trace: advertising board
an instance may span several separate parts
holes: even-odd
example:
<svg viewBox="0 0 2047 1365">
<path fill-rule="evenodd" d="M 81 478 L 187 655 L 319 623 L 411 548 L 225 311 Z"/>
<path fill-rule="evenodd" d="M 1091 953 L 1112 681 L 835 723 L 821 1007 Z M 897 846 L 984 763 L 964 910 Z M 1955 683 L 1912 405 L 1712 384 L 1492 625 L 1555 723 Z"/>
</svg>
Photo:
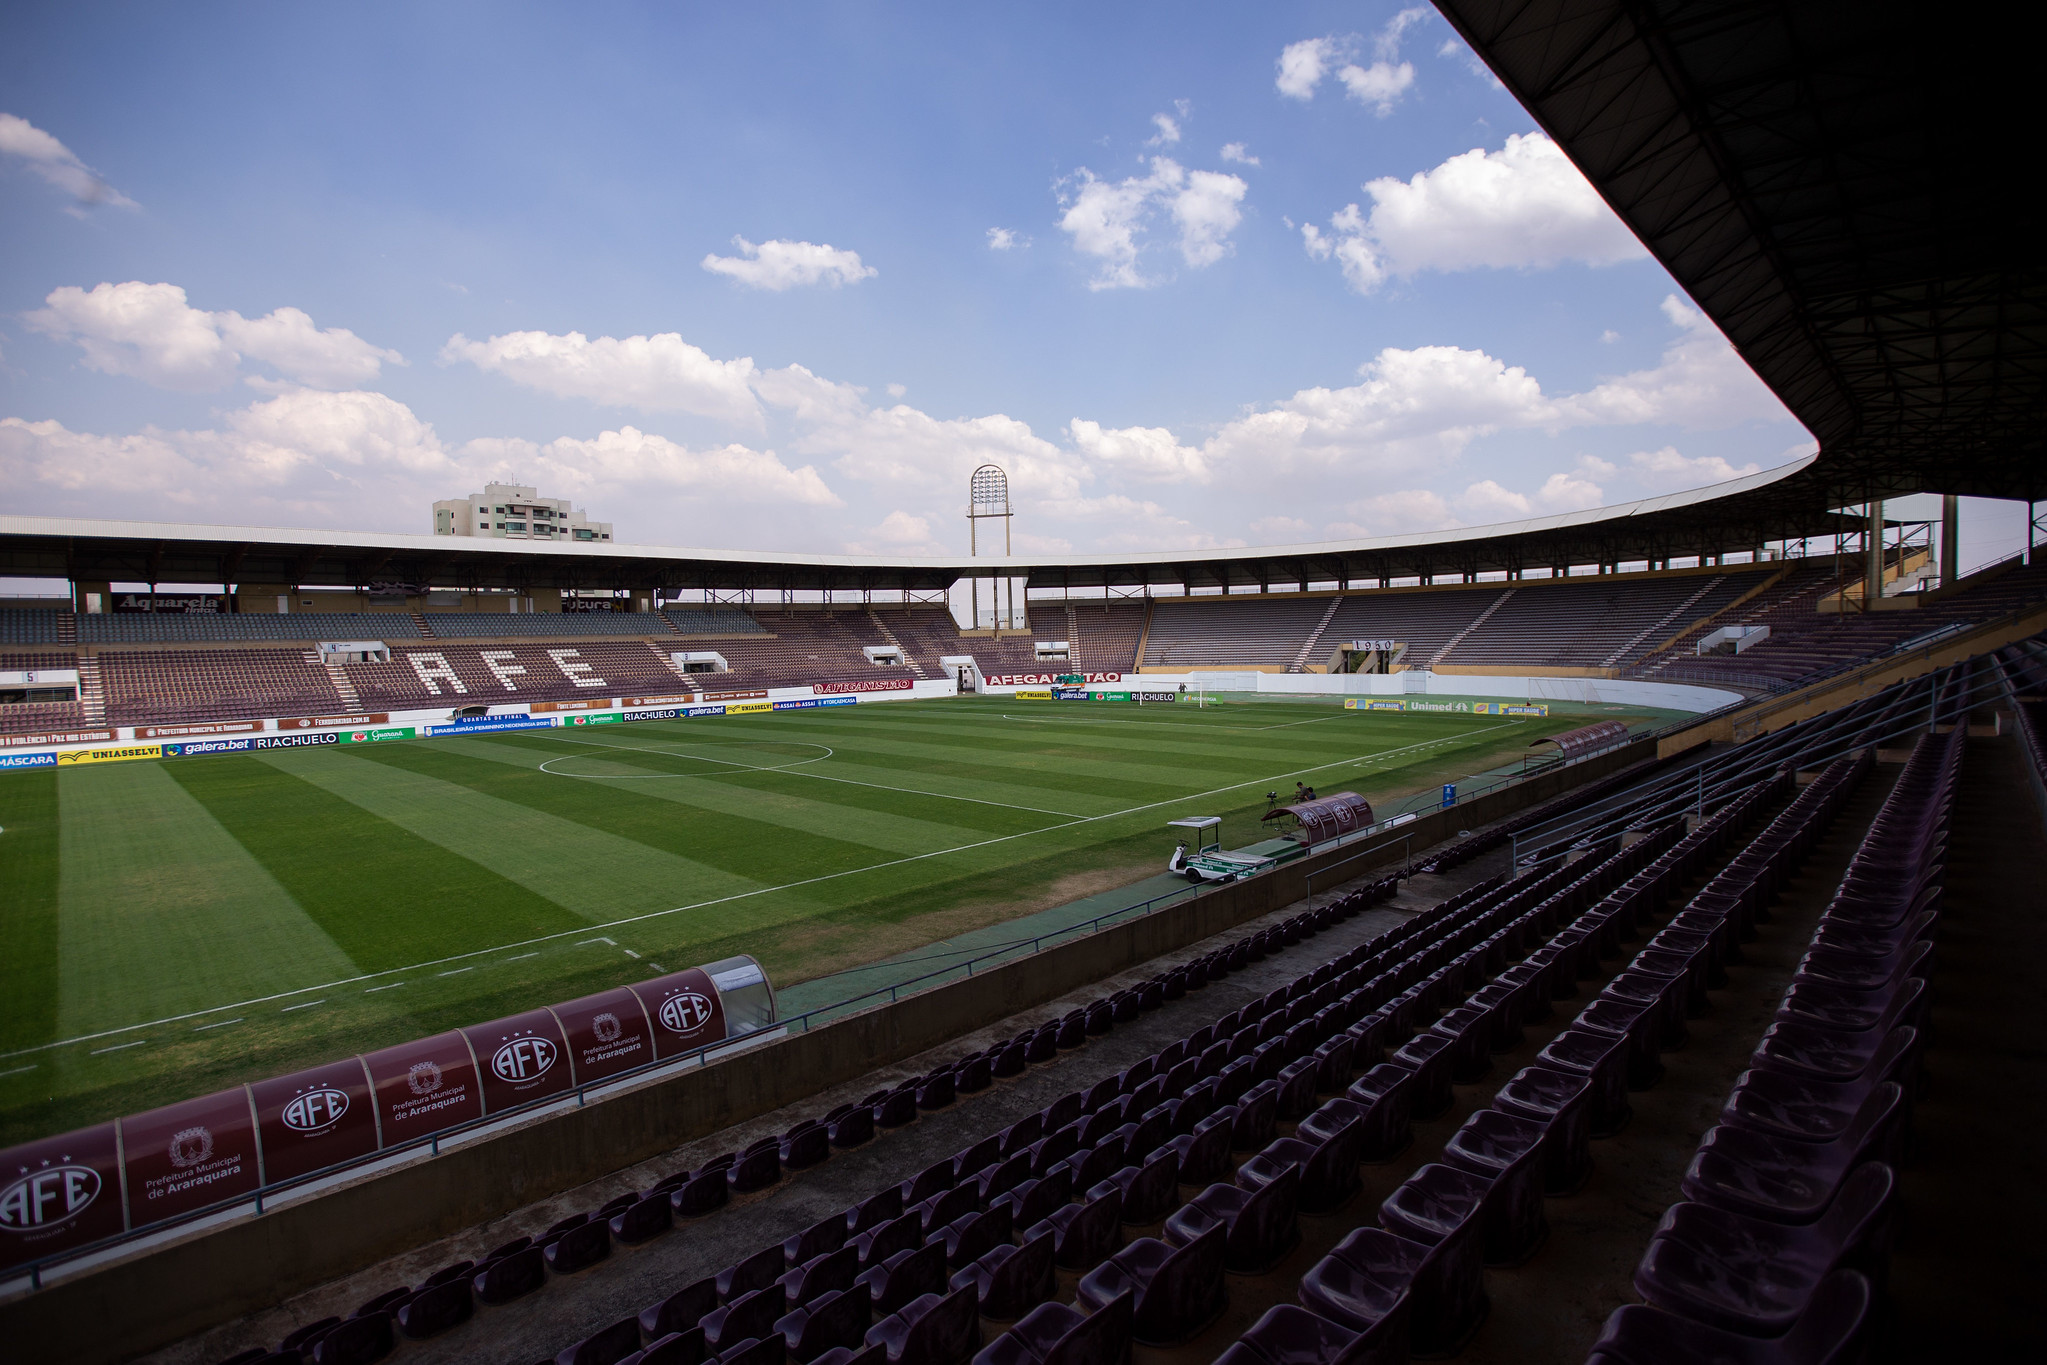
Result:
<svg viewBox="0 0 2047 1365">
<path fill-rule="evenodd" d="M 256 1189 L 261 1184 L 254 1120 L 247 1091 L 241 1087 L 120 1119 L 125 1184 L 131 1226 L 140 1227 Z"/>
<path fill-rule="evenodd" d="M 986 681 L 993 686 L 1048 685 L 1056 683 L 1062 679 L 1078 676 L 1084 683 L 1114 683 L 1123 681 L 1123 674 L 1116 671 L 1086 672 L 1078 675 L 1068 672 L 1043 672 L 987 675 Z"/>
<path fill-rule="evenodd" d="M 0 770 L 26 768 L 53 767 L 57 766 L 57 755 L 53 752 L 0 754 Z"/>
<path fill-rule="evenodd" d="M 686 718 L 688 711 L 682 707 L 664 707 L 650 710 L 627 711 L 621 718 L 625 721 L 645 721 L 668 720 Z"/>
<path fill-rule="evenodd" d="M 726 1035 L 722 1001 L 709 976 L 700 969 L 692 968 L 627 987 L 643 1005 L 648 1018 L 652 1020 L 657 1061 L 679 1056 L 724 1039 Z"/>
<path fill-rule="evenodd" d="M 385 727 L 374 729 L 368 729 L 340 732 L 340 742 L 346 744 L 355 744 L 385 742 L 414 738 L 417 732 L 411 727 Z"/>
<path fill-rule="evenodd" d="M 461 1032 L 449 1032 L 366 1055 L 362 1060 L 370 1076 L 379 1128 L 385 1146 L 393 1145 L 483 1116 L 483 1112 L 473 1056 Z"/>
<path fill-rule="evenodd" d="M 753 690 L 709 692 L 703 694 L 703 700 L 710 702 L 739 701 L 762 698 L 768 695 L 765 689 Z"/>
<path fill-rule="evenodd" d="M 148 744 L 77 750 L 58 754 L 59 767 L 66 767 L 107 762 L 129 761 L 158 758 L 163 755 L 163 746 L 159 744 Z"/>
<path fill-rule="evenodd" d="M 1130 701 L 1142 703 L 1177 703 L 1180 694 L 1172 691 L 1132 691 L 1127 694 Z"/>
<path fill-rule="evenodd" d="M 697 695 L 692 693 L 665 696 L 629 697 L 620 699 L 620 705 L 625 708 L 687 706 L 698 701 Z"/>
<path fill-rule="evenodd" d="M 264 1180 L 268 1184 L 290 1179 L 379 1150 L 378 1131 L 367 1073 L 360 1058 L 353 1057 L 286 1076 L 257 1082 L 250 1086 L 262 1151 Z"/>
<path fill-rule="evenodd" d="M 496 1113 L 533 1100 L 572 1090 L 574 1084 L 563 1030 L 555 1015 L 543 1007 L 488 1024 L 461 1029 L 478 1061 L 486 1113 Z"/>
<path fill-rule="evenodd" d="M 1087 701 L 1090 697 L 1089 692 L 1083 687 L 1055 687 L 1052 691 L 1053 700 L 1066 701 Z"/>
<path fill-rule="evenodd" d="M 590 726 L 621 723 L 622 717 L 613 711 L 599 714 L 576 714 L 563 717 L 564 726 Z"/>
<path fill-rule="evenodd" d="M 1019 690 L 1012 694 L 1018 700 L 1036 701 L 1038 700 L 1049 701 L 1053 699 L 1053 693 L 1049 690 Z"/>
<path fill-rule="evenodd" d="M 300 733 L 278 734 L 256 737 L 253 741 L 253 748 L 257 750 L 267 750 L 330 745 L 338 743 L 338 734 L 332 730 Z"/>
<path fill-rule="evenodd" d="M 261 731 L 263 727 L 261 721 L 231 721 L 201 724 L 137 727 L 134 733 L 137 740 L 161 739 L 184 736 L 196 736 L 251 733 Z"/>
<path fill-rule="evenodd" d="M 283 718 L 276 722 L 278 728 L 283 730 L 374 727 L 389 724 L 389 713 L 365 713 L 352 715 Z"/>
<path fill-rule="evenodd" d="M 530 705 L 529 710 L 535 714 L 610 710 L 614 704 L 611 698 L 591 698 L 586 700 L 550 702 L 535 702 Z"/>
<path fill-rule="evenodd" d="M 826 697 L 780 701 L 773 703 L 773 709 L 777 711 L 853 705 L 857 704 L 858 698 L 854 696 L 832 696 Z"/>
<path fill-rule="evenodd" d="M 1497 702 L 1477 702 L 1472 705 L 1472 714 L 1479 715 L 1519 716 L 1545 717 L 1549 714 L 1547 704 L 1524 704 Z"/>
<path fill-rule="evenodd" d="M 441 737 L 459 735 L 555 728 L 557 722 L 552 719 L 523 716 L 511 716 L 500 718 L 487 718 L 465 723 L 433 725 L 419 727 L 419 733 L 424 737 Z"/>
<path fill-rule="evenodd" d="M 110 729 L 101 729 L 33 734 L 0 735 L 0 748 L 35 747 L 69 744 L 87 744 L 111 742 L 116 739 L 116 732 Z"/>
<path fill-rule="evenodd" d="M 84 1130 L 58 1135 L 7 1150 L 5 1165 L 0 1167 L 0 1267 L 7 1267 L 82 1245 L 126 1231 L 116 1124 L 110 1121 Z"/>
<path fill-rule="evenodd" d="M 251 751 L 254 745 L 253 738 L 187 740 L 163 745 L 164 757 L 190 756 Z"/>
<path fill-rule="evenodd" d="M 587 1085 L 630 1070 L 653 1061 L 653 1040 L 648 1016 L 638 997 L 630 990 L 622 987 L 552 1007 L 567 1040 L 575 1084 Z"/>
<path fill-rule="evenodd" d="M 1405 711 L 1408 704 L 1403 700 L 1345 698 L 1344 708 L 1351 710 L 1382 711 Z"/>
<path fill-rule="evenodd" d="M 828 682 L 812 684 L 812 690 L 819 695 L 906 690 L 913 690 L 915 680 L 904 678 Z"/>
<path fill-rule="evenodd" d="M 775 708 L 772 703 L 761 701 L 725 705 L 722 712 L 727 715 L 736 715 L 766 713 L 772 712 Z"/>
</svg>

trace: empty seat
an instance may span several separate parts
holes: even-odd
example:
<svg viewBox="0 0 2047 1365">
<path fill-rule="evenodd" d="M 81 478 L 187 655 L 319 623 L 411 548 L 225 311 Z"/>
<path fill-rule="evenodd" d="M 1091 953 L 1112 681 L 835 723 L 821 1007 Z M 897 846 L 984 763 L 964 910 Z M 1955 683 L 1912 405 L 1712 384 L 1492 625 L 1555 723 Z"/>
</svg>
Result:
<svg viewBox="0 0 2047 1365">
<path fill-rule="evenodd" d="M 1539 1052 L 1536 1059 L 1542 1067 L 1586 1077 L 1589 1082 L 1589 1112 L 1590 1134 L 1593 1138 L 1608 1138 L 1621 1132 L 1633 1115 L 1627 1096 L 1626 1077 L 1627 1039 L 1573 1028 L 1561 1033 Z"/>
<path fill-rule="evenodd" d="M 868 1287 L 862 1283 L 831 1291 L 777 1319 L 773 1327 L 781 1334 L 788 1355 L 796 1361 L 807 1363 L 835 1348 L 853 1349 L 863 1345 L 871 1315 Z"/>
<path fill-rule="evenodd" d="M 969 1359 L 981 1342 L 974 1291 L 971 1286 L 944 1295 L 927 1294 L 873 1325 L 865 1336 L 868 1345 L 884 1347 L 889 1365 L 959 1365 Z"/>
<path fill-rule="evenodd" d="M 655 1194 L 635 1201 L 609 1219 L 610 1235 L 623 1245 L 636 1245 L 661 1234 L 672 1226 L 672 1207 L 666 1194 Z"/>
<path fill-rule="evenodd" d="M 1161 1221 L 1179 1203 L 1179 1165 L 1177 1153 L 1170 1149 L 1160 1149 L 1141 1165 L 1124 1166 L 1109 1178 L 1122 1192 L 1119 1218 L 1127 1226 L 1143 1226 Z"/>
<path fill-rule="evenodd" d="M 804 1231 L 785 1240 L 783 1246 L 785 1264 L 792 1268 L 803 1265 L 821 1255 L 837 1250 L 845 1244 L 848 1232 L 844 1214 L 836 1214 L 822 1220 Z"/>
<path fill-rule="evenodd" d="M 1120 1237 L 1121 1191 L 1115 1183 L 1105 1182 L 1088 1190 L 1082 1202 L 1068 1204 L 1056 1209 L 1042 1221 L 1028 1228 L 1027 1235 L 1034 1236 L 1049 1232 L 1054 1238 L 1054 1256 L 1057 1264 L 1071 1270 L 1086 1270 L 1096 1265 L 1114 1250 Z"/>
<path fill-rule="evenodd" d="M 1722 1110 L 1721 1122 L 1808 1141 L 1831 1141 L 1844 1134 L 1873 1089 L 1887 1081 L 1897 1081 L 1908 1095 L 1911 1087 L 1907 1082 L 1917 1045 L 1918 1031 L 1904 1026 L 1892 1030 L 1864 1077 L 1844 1082 L 1825 1081 L 1769 1069 L 1752 1069 L 1742 1073 Z"/>
<path fill-rule="evenodd" d="M 1871 1092 L 1848 1129 L 1832 1142 L 1815 1143 L 1779 1137 L 1723 1124 L 1708 1131 L 1683 1179 L 1685 1198 L 1772 1222 L 1804 1224 L 1819 1218 L 1850 1171 L 1866 1159 L 1884 1159 L 1903 1095 L 1895 1083 L 1887 1083 Z"/>
<path fill-rule="evenodd" d="M 956 1290 L 971 1284 L 976 1290 L 981 1317 L 991 1321 L 1013 1321 L 1054 1296 L 1056 1289 L 1052 1236 L 1047 1232 L 1032 1236 L 1027 1234 L 1021 1245 L 999 1245 L 951 1276 L 949 1288 Z"/>
<path fill-rule="evenodd" d="M 590 1219 L 563 1232 L 543 1245 L 544 1258 L 548 1268 L 558 1274 L 573 1274 L 607 1258 L 610 1251 L 610 1230 L 607 1220 Z"/>
<path fill-rule="evenodd" d="M 828 1293 L 849 1288 L 860 1271 L 857 1248 L 842 1246 L 838 1250 L 818 1255 L 803 1265 L 784 1274 L 780 1279 L 787 1304 L 800 1308 Z"/>
<path fill-rule="evenodd" d="M 1097 1311 L 1085 1314 L 1059 1303 L 1042 1304 L 975 1357 L 975 1365 L 1120 1365 L 1129 1358 L 1132 1335 L 1134 1297 L 1127 1292 Z"/>
<path fill-rule="evenodd" d="M 1299 1210 L 1307 1214 L 1321 1214 L 1335 1211 L 1355 1193 L 1360 1185 L 1358 1170 L 1366 1115 L 1359 1113 L 1330 1133 L 1315 1139 L 1279 1138 L 1244 1163 L 1236 1173 L 1236 1184 L 1245 1189 L 1261 1189 L 1290 1164 L 1299 1168 Z"/>
<path fill-rule="evenodd" d="M 1210 1230 L 1220 1228 L 1226 1231 L 1225 1266 L 1232 1272 L 1249 1275 L 1263 1274 L 1285 1257 L 1299 1241 L 1296 1217 L 1300 1184 L 1300 1165 L 1290 1163 L 1276 1171 L 1257 1191 L 1247 1191 L 1232 1185 L 1214 1184 L 1172 1214 L 1165 1223 L 1165 1239 L 1174 1246 L 1186 1246 Z"/>
<path fill-rule="evenodd" d="M 1537 1163 L 1545 1131 L 1542 1124 L 1491 1109 L 1476 1111 L 1446 1144 L 1442 1163 L 1489 1181 L 1483 1214 L 1485 1263 L 1496 1266 L 1518 1265 L 1536 1252 L 1549 1229 L 1543 1204 L 1543 1168 Z"/>
<path fill-rule="evenodd" d="M 1436 1253 L 1434 1248 L 1397 1236 L 1379 1227 L 1364 1227 L 1351 1232 L 1303 1275 L 1297 1294 L 1300 1302 L 1319 1316 L 1342 1325 L 1374 1344 L 1383 1342 L 1404 1352 L 1409 1343 L 1411 1289 L 1416 1276 Z"/>
<path fill-rule="evenodd" d="M 641 1345 L 639 1326 L 636 1318 L 628 1317 L 615 1322 L 558 1353 L 555 1359 L 557 1365 L 613 1365 L 638 1351 Z"/>
<path fill-rule="evenodd" d="M 1231 1142 L 1237 1116 L 1233 1106 L 1208 1116 L 1195 1125 L 1192 1131 L 1172 1139 L 1166 1146 L 1175 1154 L 1178 1164 L 1177 1179 L 1181 1184 L 1205 1186 L 1228 1173 Z"/>
<path fill-rule="evenodd" d="M 1579 1073 L 1570 1073 L 1537 1066 L 1523 1069 L 1495 1094 L 1492 1105 L 1501 1112 L 1544 1124 L 1545 1132 L 1542 1143 L 1546 1193 L 1553 1196 L 1571 1194 L 1583 1184 L 1590 1171 L 1590 1077 Z"/>
<path fill-rule="evenodd" d="M 1381 1204 L 1380 1221 L 1390 1233 L 1433 1248 L 1412 1281 L 1413 1338 L 1417 1354 L 1453 1354 L 1480 1326 L 1488 1307 L 1482 1279 L 1482 1211 L 1489 1184 L 1477 1177 L 1440 1164 L 1425 1165 Z"/>
<path fill-rule="evenodd" d="M 894 1312 L 925 1294 L 942 1294 L 948 1291 L 945 1250 L 941 1245 L 936 1243 L 911 1250 L 898 1251 L 882 1263 L 862 1272 L 857 1280 L 868 1288 L 874 1313 L 885 1315 Z"/>
<path fill-rule="evenodd" d="M 1218 1360 L 1218 1365 L 1397 1365 L 1407 1359 L 1407 1342 L 1391 1332 L 1375 1332 L 1367 1336 L 1288 1303 L 1269 1308 Z"/>
<path fill-rule="evenodd" d="M 713 1169 L 692 1176 L 683 1184 L 669 1193 L 672 1215 L 679 1217 L 699 1217 L 721 1207 L 728 1201 L 730 1192 L 723 1169 Z"/>
<path fill-rule="evenodd" d="M 547 1266 L 541 1248 L 530 1246 L 523 1250 L 488 1262 L 471 1280 L 475 1298 L 482 1303 L 493 1305 L 508 1302 L 542 1287 L 546 1281 Z"/>
<path fill-rule="evenodd" d="M 1872 1161 L 1851 1174 L 1827 1212 L 1810 1226 L 1789 1226 L 1766 1222 L 1704 1205 L 1680 1202 L 1666 1214 L 1634 1274 L 1636 1288 L 1650 1305 L 1748 1336 L 1780 1336 L 1802 1315 L 1822 1279 L 1840 1265 L 1876 1272 L 1887 1256 L 1890 1212 L 1897 1179 L 1889 1167 Z"/>
<path fill-rule="evenodd" d="M 1647 1306 L 1629 1305 L 1610 1315 L 1586 1365 L 1851 1365 L 1860 1360 L 1875 1296 L 1868 1279 L 1851 1269 L 1838 1269 L 1823 1279 L 1796 1323 L 1782 1337 L 1760 1338 L 1729 1332 Z"/>
<path fill-rule="evenodd" d="M 1098 1313 L 1122 1294 L 1133 1295 L 1133 1338 L 1144 1345 L 1169 1347 L 1197 1336 L 1220 1316 L 1226 1304 L 1224 1256 L 1227 1230 L 1218 1224 L 1183 1246 L 1174 1247 L 1156 1239 L 1142 1238 L 1131 1242 L 1080 1280 L 1077 1303 Z"/>
<path fill-rule="evenodd" d="M 650 1340 L 689 1331 L 697 1327 L 702 1318 L 718 1306 L 715 1279 L 707 1277 L 694 1282 L 664 1299 L 641 1310 L 639 1320 L 643 1334 Z"/>
<path fill-rule="evenodd" d="M 395 1316 L 398 1328 L 408 1339 L 424 1339 L 468 1320 L 474 1313 L 474 1291 L 470 1278 L 465 1276 L 423 1289 L 397 1307 Z"/>
<path fill-rule="evenodd" d="M 707 1349 L 723 1354 L 750 1339 L 774 1336 L 779 1346 L 780 1340 L 775 1324 L 786 1314 L 787 1305 L 780 1283 L 775 1283 L 766 1288 L 751 1291 L 737 1296 L 724 1306 L 705 1315 L 699 1323 L 705 1334 Z"/>
<path fill-rule="evenodd" d="M 741 1295 L 764 1288 L 781 1280 L 786 1266 L 785 1254 L 780 1247 L 768 1247 L 720 1271 L 714 1281 L 720 1301 L 728 1303 Z"/>
</svg>

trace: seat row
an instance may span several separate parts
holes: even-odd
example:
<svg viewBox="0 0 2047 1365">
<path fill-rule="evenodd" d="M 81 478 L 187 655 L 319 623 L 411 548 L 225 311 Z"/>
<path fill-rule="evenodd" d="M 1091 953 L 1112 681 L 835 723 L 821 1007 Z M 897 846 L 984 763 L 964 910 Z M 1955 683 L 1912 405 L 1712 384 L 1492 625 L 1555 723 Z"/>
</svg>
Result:
<svg viewBox="0 0 2047 1365">
<path fill-rule="evenodd" d="M 1893 1232 L 1896 1168 L 1905 1154 L 1940 903 L 1946 837 L 1965 731 L 1959 726 L 1949 734 L 1923 736 L 1855 855 L 1816 930 L 1772 1022 L 1686 1172 L 1682 1201 L 1666 1212 L 1633 1278 L 1647 1306 L 1623 1307 L 1610 1318 L 1590 1360 L 1596 1365 L 1797 1362 L 1802 1365 L 1859 1359 L 1883 1284 Z"/>
<path fill-rule="evenodd" d="M 1589 1138 L 1616 1134 L 1628 1119 L 1627 1091 L 1655 1084 L 1661 1073 L 1656 1051 L 1681 1041 L 1683 1015 L 1665 1002 L 1686 1000 L 1682 956 L 1707 951 L 1697 934 L 1702 898 L 1696 897 L 1570 1025 L 1451 1137 L 1440 1161 L 1424 1165 L 1379 1206 L 1377 1225 L 1355 1229 L 1301 1278 L 1298 1302 L 1269 1311 L 1223 1357 L 1233 1365 L 1323 1365 L 1455 1354 L 1482 1324 L 1487 1308 L 1481 1267 L 1518 1265 L 1534 1253 L 1549 1232 L 1542 1200 L 1575 1192 L 1589 1174 Z M 1519 1038 L 1522 1026 L 1596 970 L 1597 957 L 1615 955 L 1659 892 L 1668 892 L 1696 866 L 1698 850 L 1720 845 L 1752 820 L 1783 785 L 1783 777 L 1729 806 L 1689 836 L 1644 841 L 1660 855 L 1435 1026 L 1437 1030 L 1485 1011 L 1494 1048 Z M 1761 906 L 1838 810 L 1853 774 L 1841 769 L 1814 782 L 1710 883 Z M 1475 1080 L 1483 1067 L 1444 1079 Z"/>
<path fill-rule="evenodd" d="M 508 1303 L 608 1259 L 614 1245 L 637 1245 L 812 1165 L 982 1089 L 1107 1033 L 1112 1028 L 1387 899 L 1397 890 L 1397 878 L 1388 878 L 1346 899 L 1243 939 L 1028 1031 L 709 1162 L 485 1253 L 444 1267 L 418 1286 L 397 1286 L 341 1316 L 305 1325 L 271 1351 L 247 1350 L 223 1365 L 353 1362 L 378 1360 L 402 1340 L 435 1336 L 473 1318 L 477 1306 Z M 968 1262 L 1069 1202 L 1060 1192 L 1089 1189 L 1122 1141 L 1101 1141 L 1102 1112 L 1142 1114 L 1159 1106 L 1168 1078 L 1139 1065 L 988 1140 L 771 1250 L 797 1270 L 842 1251 L 854 1251 L 874 1306 L 899 1305 L 909 1287 L 931 1284 L 927 1241 L 944 1244 L 938 1267 Z M 651 1329 L 694 1325 L 691 1304 L 706 1312 L 759 1289 L 767 1251 L 714 1278 L 711 1303 L 697 1285 L 640 1315 Z M 844 1256 L 800 1285 L 788 1285 L 786 1303 L 800 1308 L 833 1287 Z M 990 1286 L 996 1299 L 1035 1282 L 1036 1251 Z M 1103 1225 L 1099 1210 L 1065 1236 L 1078 1249 Z M 1162 1134 L 1155 1123 L 1129 1135 L 1146 1152 Z M 602 1347 L 578 1343 L 579 1360 L 611 1360 Z M 850 1301 L 836 1310 L 848 1321 L 853 1316 Z M 952 1228 L 970 1210 L 972 1227 Z M 976 1198 L 964 1198 L 969 1176 Z"/>
</svg>

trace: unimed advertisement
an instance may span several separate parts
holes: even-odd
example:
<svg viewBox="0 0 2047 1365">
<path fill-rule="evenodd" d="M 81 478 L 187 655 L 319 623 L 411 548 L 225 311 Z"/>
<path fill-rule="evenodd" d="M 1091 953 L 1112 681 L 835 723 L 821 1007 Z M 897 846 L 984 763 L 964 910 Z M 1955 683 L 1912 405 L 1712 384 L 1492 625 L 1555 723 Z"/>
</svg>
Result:
<svg viewBox="0 0 2047 1365">
<path fill-rule="evenodd" d="M 493 1114 L 574 1088 L 563 1031 L 554 1014 L 543 1008 L 460 1031 L 466 1036 L 482 1070 L 481 1079 L 486 1111 Z"/>
<path fill-rule="evenodd" d="M 256 1110 L 263 1157 L 263 1176 L 269 1185 L 377 1151 L 378 1135 L 369 1082 L 360 1058 L 351 1058 L 287 1076 L 254 1083 L 250 1088 Z"/>
<path fill-rule="evenodd" d="M 384 1146 L 393 1146 L 482 1116 L 483 1108 L 472 1055 L 461 1032 L 451 1032 L 369 1054 L 362 1059 L 370 1074 Z"/>
<path fill-rule="evenodd" d="M 125 1228 L 116 1128 L 112 1122 L 0 1151 L 0 1267 L 10 1267 L 124 1232 Z"/>
<path fill-rule="evenodd" d="M 120 1120 L 130 1223 L 137 1228 L 255 1190 L 260 1185 L 255 1127 L 246 1090 L 237 1088 Z"/>
<path fill-rule="evenodd" d="M 653 1062 L 653 1042 L 646 1011 L 633 991 L 622 987 L 555 1006 L 553 1012 L 565 1031 L 574 1065 L 574 1079 L 578 1085 L 587 1085 Z"/>
<path fill-rule="evenodd" d="M 723 1040 L 726 1034 L 722 1003 L 708 975 L 700 969 L 692 968 L 628 987 L 641 1001 L 654 1024 L 656 1060 L 666 1060 Z"/>
</svg>

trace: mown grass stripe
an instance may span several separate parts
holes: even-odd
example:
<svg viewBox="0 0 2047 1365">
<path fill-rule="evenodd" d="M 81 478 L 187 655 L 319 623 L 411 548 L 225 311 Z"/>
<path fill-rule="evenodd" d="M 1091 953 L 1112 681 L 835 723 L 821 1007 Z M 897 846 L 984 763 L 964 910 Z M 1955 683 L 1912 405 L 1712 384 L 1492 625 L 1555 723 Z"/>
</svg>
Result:
<svg viewBox="0 0 2047 1365">
<path fill-rule="evenodd" d="M 349 955 L 219 821 L 174 778 L 172 765 L 124 764 L 81 768 L 60 774 L 61 826 L 59 1005 L 56 1036 L 140 1021 L 355 971 Z"/>
<path fill-rule="evenodd" d="M 59 945 L 59 774 L 51 769 L 21 771 L 0 775 L 0 887 L 0 945 L 0 1051 L 57 1037 Z"/>
<path fill-rule="evenodd" d="M 479 945 L 575 929 L 585 922 L 550 900 L 489 870 L 478 862 L 414 834 L 257 757 L 233 757 L 166 764 L 178 783 L 199 800 L 363 970 L 375 971 L 470 950 Z"/>
</svg>

